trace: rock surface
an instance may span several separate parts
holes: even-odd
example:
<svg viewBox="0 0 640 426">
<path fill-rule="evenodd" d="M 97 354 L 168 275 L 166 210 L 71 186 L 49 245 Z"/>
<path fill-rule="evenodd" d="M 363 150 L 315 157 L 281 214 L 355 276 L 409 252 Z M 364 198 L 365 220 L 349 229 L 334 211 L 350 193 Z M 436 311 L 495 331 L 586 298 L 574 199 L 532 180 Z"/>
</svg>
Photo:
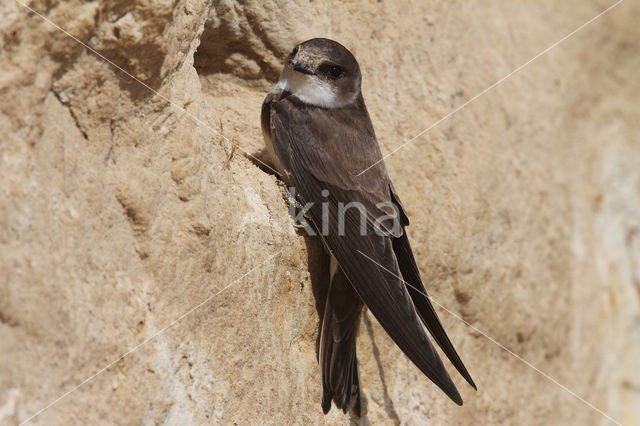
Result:
<svg viewBox="0 0 640 426">
<path fill-rule="evenodd" d="M 13 0 L 5 0 L 0 7 L 0 424 L 148 424 L 347 423 L 358 420 L 333 410 L 325 417 L 320 410 L 320 379 L 316 359 L 318 272 L 313 260 L 320 247 L 295 232 L 277 182 L 242 151 L 258 156 L 263 144 L 258 120 L 261 100 L 277 78 L 284 57 L 295 43 L 314 36 L 334 37 L 354 51 L 363 69 L 363 91 L 383 152 L 390 152 L 610 6 L 613 2 L 386 2 L 227 1 L 178 0 L 30 2 L 31 7 L 78 39 L 74 40 Z M 627 1 L 610 11 L 388 158 L 386 164 L 411 218 L 410 234 L 425 281 L 434 299 L 445 307 L 439 315 L 480 389 L 476 393 L 454 374 L 466 405 L 455 407 L 402 355 L 369 314 L 365 317 L 358 348 L 366 403 L 365 424 L 607 424 L 607 418 L 485 337 L 482 332 L 622 424 L 640 423 L 640 127 L 640 50 L 639 3 Z"/>
</svg>

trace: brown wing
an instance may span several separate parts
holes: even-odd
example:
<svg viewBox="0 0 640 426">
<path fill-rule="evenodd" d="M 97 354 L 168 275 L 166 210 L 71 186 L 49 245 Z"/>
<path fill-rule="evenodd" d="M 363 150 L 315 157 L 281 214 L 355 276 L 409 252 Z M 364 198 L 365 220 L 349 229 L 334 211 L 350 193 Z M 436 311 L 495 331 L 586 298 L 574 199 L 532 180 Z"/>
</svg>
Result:
<svg viewBox="0 0 640 426">
<path fill-rule="evenodd" d="M 375 218 L 390 212 L 377 207 L 378 202 L 392 202 L 388 176 L 381 162 L 360 177 L 356 173 L 382 158 L 361 97 L 353 107 L 340 110 L 324 110 L 305 106 L 291 96 L 270 101 L 270 128 L 275 152 L 290 176 L 291 182 L 304 203 L 315 202 L 308 212 L 318 231 L 322 228 L 323 202 L 328 204 L 326 227 L 328 232 L 322 237 L 356 291 L 391 338 L 418 367 L 456 403 L 462 404 L 462 399 L 424 330 L 407 289 L 400 278 L 401 272 L 393 249 L 392 236 L 378 235 L 372 224 Z M 338 205 L 356 201 L 365 206 L 367 216 L 365 236 L 360 233 L 360 212 L 350 208 L 344 212 L 344 233 L 339 232 Z M 329 195 L 325 198 L 321 192 L 329 189 Z"/>
</svg>

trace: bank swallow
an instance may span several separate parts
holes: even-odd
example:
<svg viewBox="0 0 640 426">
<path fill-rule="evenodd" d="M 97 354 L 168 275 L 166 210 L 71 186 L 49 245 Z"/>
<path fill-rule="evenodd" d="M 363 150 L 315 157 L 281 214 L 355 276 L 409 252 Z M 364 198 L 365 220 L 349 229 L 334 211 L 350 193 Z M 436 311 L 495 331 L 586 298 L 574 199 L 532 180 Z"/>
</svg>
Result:
<svg viewBox="0 0 640 426">
<path fill-rule="evenodd" d="M 322 409 L 327 414 L 332 401 L 346 413 L 352 405 L 357 415 L 361 414 L 360 389 L 356 351 L 356 341 L 362 309 L 365 304 L 387 333 L 416 366 L 457 404 L 462 405 L 461 397 L 424 329 L 423 324 L 458 371 L 472 387 L 477 388 L 448 337 L 426 293 L 405 230 L 409 220 L 387 173 L 361 91 L 361 73 L 356 59 L 344 46 L 332 40 L 317 37 L 297 45 L 287 58 L 279 81 L 266 97 L 262 106 L 261 121 L 266 146 L 274 165 L 287 185 L 293 187 L 300 202 L 310 206 L 307 213 L 330 256 L 330 279 L 320 333 L 319 361 L 323 384 Z M 359 207 L 344 209 L 345 204 Z M 371 164 L 376 164 L 361 175 Z"/>
</svg>

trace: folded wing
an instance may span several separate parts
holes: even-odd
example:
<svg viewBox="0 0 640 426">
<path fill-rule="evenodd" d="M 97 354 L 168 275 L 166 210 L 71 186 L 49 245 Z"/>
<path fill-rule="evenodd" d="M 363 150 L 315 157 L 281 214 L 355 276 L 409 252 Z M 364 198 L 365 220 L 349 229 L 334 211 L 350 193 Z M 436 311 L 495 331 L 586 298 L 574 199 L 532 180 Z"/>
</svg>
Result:
<svg viewBox="0 0 640 426">
<path fill-rule="evenodd" d="M 387 174 L 382 163 L 371 169 L 371 175 L 356 176 L 358 171 L 344 165 L 351 159 L 340 156 L 339 145 L 366 152 L 379 152 L 372 128 L 368 135 L 361 130 L 367 126 L 361 124 L 360 135 L 331 135 L 331 120 L 341 119 L 333 113 L 328 118 L 308 113 L 303 105 L 295 105 L 295 99 L 284 98 L 267 104 L 272 140 L 277 154 L 303 203 L 315 202 L 308 213 L 318 230 L 324 225 L 328 231 L 322 238 L 358 294 L 387 333 L 416 366 L 449 396 L 456 404 L 462 404 L 462 399 L 424 330 L 410 294 L 404 284 L 400 265 L 394 251 L 395 235 L 378 235 L 373 225 L 373 219 L 390 211 L 376 207 L 379 202 L 392 202 Z M 344 228 L 340 230 L 339 206 L 356 201 L 365 207 L 365 234 L 361 234 L 361 211 L 355 208 L 343 210 Z M 342 127 L 357 128 L 356 122 Z M 323 222 L 323 214 L 329 220 Z M 317 122 L 328 119 L 327 123 Z"/>
</svg>

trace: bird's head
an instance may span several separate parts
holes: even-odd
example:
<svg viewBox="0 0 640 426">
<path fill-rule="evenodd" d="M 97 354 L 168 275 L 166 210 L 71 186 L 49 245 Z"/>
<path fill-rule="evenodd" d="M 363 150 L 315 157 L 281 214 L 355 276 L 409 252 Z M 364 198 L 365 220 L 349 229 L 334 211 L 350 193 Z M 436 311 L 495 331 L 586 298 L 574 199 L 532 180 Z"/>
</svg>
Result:
<svg viewBox="0 0 640 426">
<path fill-rule="evenodd" d="M 353 55 L 342 45 L 334 41 L 323 38 L 314 38 L 298 44 L 288 56 L 278 84 L 283 90 L 290 92 L 304 103 L 325 108 L 341 108 L 353 103 L 360 93 L 361 77 L 359 66 Z"/>
</svg>

